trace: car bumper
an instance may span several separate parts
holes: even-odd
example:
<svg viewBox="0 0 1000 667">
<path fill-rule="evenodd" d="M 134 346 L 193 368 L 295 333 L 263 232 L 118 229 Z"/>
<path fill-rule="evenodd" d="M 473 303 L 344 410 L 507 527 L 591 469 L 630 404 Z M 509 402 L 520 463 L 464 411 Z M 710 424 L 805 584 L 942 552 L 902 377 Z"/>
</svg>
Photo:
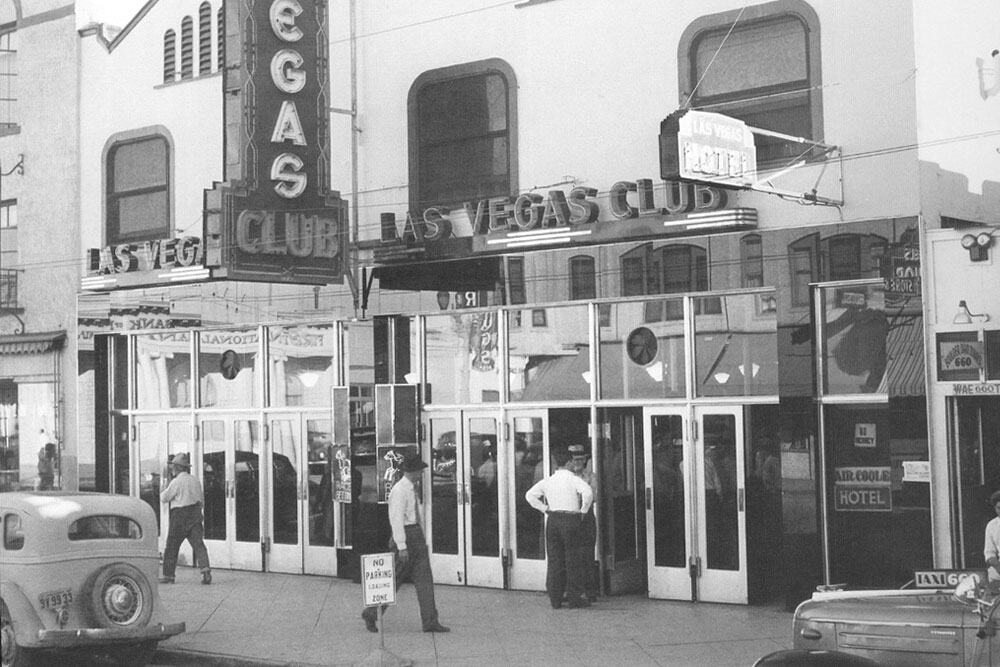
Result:
<svg viewBox="0 0 1000 667">
<path fill-rule="evenodd" d="M 116 643 L 126 643 L 152 641 L 158 641 L 185 632 L 186 626 L 184 622 L 168 624 L 159 623 L 136 629 L 115 629 L 99 628 L 38 630 L 39 647 L 67 647 Z"/>
</svg>

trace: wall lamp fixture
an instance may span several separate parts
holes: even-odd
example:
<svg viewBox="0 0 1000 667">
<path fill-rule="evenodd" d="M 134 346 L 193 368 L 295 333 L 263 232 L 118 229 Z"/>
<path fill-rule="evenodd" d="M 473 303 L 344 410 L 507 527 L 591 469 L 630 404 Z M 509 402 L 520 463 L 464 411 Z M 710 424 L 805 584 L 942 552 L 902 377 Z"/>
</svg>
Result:
<svg viewBox="0 0 1000 667">
<path fill-rule="evenodd" d="M 960 300 L 957 312 L 953 319 L 953 324 L 970 324 L 976 319 L 980 319 L 984 322 L 989 321 L 989 315 L 985 313 L 973 313 L 969 311 L 965 300 Z"/>
<path fill-rule="evenodd" d="M 978 234 L 967 234 L 962 237 L 961 241 L 962 247 L 968 250 L 970 254 L 970 260 L 974 262 L 983 261 L 987 260 L 989 256 L 988 250 L 991 245 L 993 240 L 990 232 L 982 232 Z"/>
</svg>

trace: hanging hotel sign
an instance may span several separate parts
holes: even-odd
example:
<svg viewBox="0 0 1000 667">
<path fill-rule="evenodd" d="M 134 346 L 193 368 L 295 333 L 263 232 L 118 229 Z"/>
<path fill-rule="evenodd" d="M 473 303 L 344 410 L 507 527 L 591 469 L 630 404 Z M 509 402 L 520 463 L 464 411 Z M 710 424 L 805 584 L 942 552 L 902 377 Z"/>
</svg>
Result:
<svg viewBox="0 0 1000 667">
<path fill-rule="evenodd" d="M 717 113 L 687 109 L 672 113 L 660 123 L 660 151 L 661 177 L 668 179 L 712 184 L 721 187 L 738 189 L 749 188 L 756 180 L 756 151 L 753 133 L 743 121 Z"/>
<path fill-rule="evenodd" d="M 650 178 L 616 181 L 599 197 L 597 188 L 577 187 L 567 190 L 550 190 L 543 194 L 532 192 L 513 197 L 507 196 L 468 202 L 459 207 L 432 206 L 408 215 L 399 223 L 393 213 L 382 213 L 382 242 L 372 252 L 378 263 L 406 262 L 511 251 L 609 243 L 646 237 L 698 235 L 752 229 L 757 227 L 757 210 L 750 208 L 726 208 L 729 198 L 725 191 L 711 186 L 671 181 L 656 183 Z"/>
<path fill-rule="evenodd" d="M 328 55 L 327 0 L 245 0 L 225 3 L 227 34 L 224 91 L 226 182 L 206 192 L 205 235 L 211 244 L 217 241 L 224 276 L 231 279 L 318 284 L 342 282 L 346 249 L 346 208 L 338 193 L 329 188 Z"/>
</svg>

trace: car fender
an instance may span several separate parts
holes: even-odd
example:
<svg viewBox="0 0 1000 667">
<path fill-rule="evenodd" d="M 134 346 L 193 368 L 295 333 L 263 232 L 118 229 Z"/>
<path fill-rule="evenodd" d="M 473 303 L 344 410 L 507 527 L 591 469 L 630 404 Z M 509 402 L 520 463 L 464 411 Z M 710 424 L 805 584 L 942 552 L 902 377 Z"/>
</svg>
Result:
<svg viewBox="0 0 1000 667">
<path fill-rule="evenodd" d="M 777 651 L 762 657 L 752 664 L 756 667 L 874 667 L 878 664 L 865 657 L 832 650 L 788 649 Z"/>
<path fill-rule="evenodd" d="M 44 625 L 37 613 L 35 608 L 19 587 L 11 582 L 1 582 L 0 587 L 0 599 L 7 608 L 14 626 L 16 643 L 23 646 L 32 646 L 38 644 L 38 631 L 44 629 Z"/>
</svg>

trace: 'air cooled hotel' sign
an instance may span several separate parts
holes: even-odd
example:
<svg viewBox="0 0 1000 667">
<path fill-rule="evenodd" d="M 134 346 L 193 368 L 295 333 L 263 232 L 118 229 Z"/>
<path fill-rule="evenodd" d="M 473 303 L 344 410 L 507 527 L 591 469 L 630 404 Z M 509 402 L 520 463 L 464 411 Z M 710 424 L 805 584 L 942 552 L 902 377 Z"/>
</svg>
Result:
<svg viewBox="0 0 1000 667">
<path fill-rule="evenodd" d="M 226 180 L 232 187 L 222 187 L 220 228 L 223 265 L 229 278 L 291 282 L 325 283 L 341 281 L 346 250 L 346 210 L 337 193 L 329 189 L 328 59 L 327 0 L 232 0 L 226 3 L 226 65 L 224 86 L 226 129 Z"/>
</svg>

